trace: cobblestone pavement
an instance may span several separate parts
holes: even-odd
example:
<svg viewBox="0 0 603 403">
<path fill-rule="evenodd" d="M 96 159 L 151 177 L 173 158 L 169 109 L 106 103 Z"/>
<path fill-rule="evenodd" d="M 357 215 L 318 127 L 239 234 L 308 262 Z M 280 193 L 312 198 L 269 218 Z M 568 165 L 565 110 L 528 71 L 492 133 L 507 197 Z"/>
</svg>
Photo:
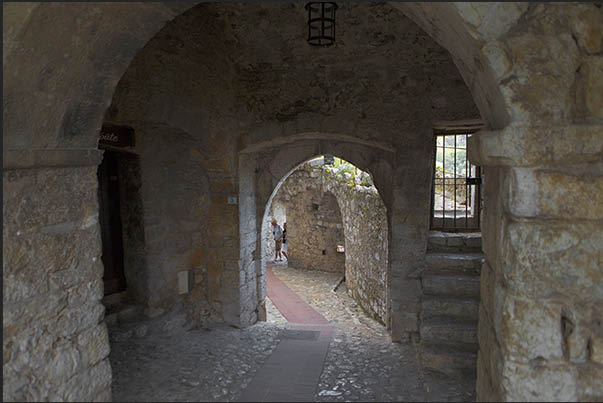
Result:
<svg viewBox="0 0 603 403">
<path fill-rule="evenodd" d="M 129 402 L 168 401 L 235 401 L 279 342 L 278 333 L 285 327 L 264 323 L 258 324 L 242 330 L 224 326 L 205 330 L 191 330 L 174 334 L 150 334 L 143 338 L 131 338 L 120 342 L 112 341 L 110 359 L 113 372 L 113 400 Z"/>
<path fill-rule="evenodd" d="M 326 358 L 315 401 L 475 401 L 474 388 L 474 380 L 463 381 L 438 378 L 421 372 L 418 365 L 418 347 L 411 344 L 392 343 L 385 326 L 366 316 L 359 306 L 346 292 L 345 283 L 340 286 L 336 293 L 332 291 L 341 278 L 342 274 L 313 271 L 297 270 L 278 263 L 272 267 L 273 273 L 315 309 L 337 326 Z M 268 321 L 275 323 L 282 323 L 275 312 L 268 315 Z"/>
<path fill-rule="evenodd" d="M 275 265 L 272 270 L 282 281 L 331 322 L 337 324 L 317 390 L 316 401 L 423 401 L 425 398 L 417 366 L 415 346 L 392 343 L 385 327 L 367 316 L 346 292 L 345 283 L 340 286 L 336 293 L 332 291 L 341 278 L 342 274 L 298 270 L 281 265 Z"/>
<path fill-rule="evenodd" d="M 267 321 L 242 330 L 225 326 L 172 333 L 149 333 L 144 337 L 112 338 L 110 359 L 113 371 L 113 400 L 119 401 L 235 401 L 279 342 L 279 333 L 288 326 L 287 321 L 267 298 Z M 367 317 L 346 292 L 344 283 L 335 294 L 332 290 L 341 278 L 340 274 L 296 270 L 280 263 L 272 268 L 275 274 L 315 309 L 336 326 L 317 389 L 315 401 L 449 401 L 476 400 L 471 386 L 456 382 L 452 383 L 423 376 L 417 365 L 417 351 L 415 345 L 392 343 L 385 328 L 377 322 Z"/>
</svg>

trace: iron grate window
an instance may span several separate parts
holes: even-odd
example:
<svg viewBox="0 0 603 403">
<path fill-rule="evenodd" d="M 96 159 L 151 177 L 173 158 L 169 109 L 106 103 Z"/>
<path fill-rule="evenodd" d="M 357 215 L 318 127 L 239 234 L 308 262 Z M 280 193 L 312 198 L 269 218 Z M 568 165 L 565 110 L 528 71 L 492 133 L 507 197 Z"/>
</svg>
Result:
<svg viewBox="0 0 603 403">
<path fill-rule="evenodd" d="M 472 133 L 439 133 L 435 132 L 435 152 L 434 171 L 432 187 L 432 202 L 431 229 L 449 231 L 475 231 L 480 229 L 480 190 L 481 176 L 480 167 L 470 163 L 467 158 L 467 141 Z"/>
</svg>

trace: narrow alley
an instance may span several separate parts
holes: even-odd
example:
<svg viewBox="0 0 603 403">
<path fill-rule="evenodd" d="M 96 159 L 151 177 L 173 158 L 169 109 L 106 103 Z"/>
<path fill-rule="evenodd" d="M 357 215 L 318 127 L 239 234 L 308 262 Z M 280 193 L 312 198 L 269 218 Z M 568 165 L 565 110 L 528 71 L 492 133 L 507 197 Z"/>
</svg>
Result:
<svg viewBox="0 0 603 403">
<path fill-rule="evenodd" d="M 267 299 L 267 320 L 241 330 L 225 326 L 185 331 L 172 330 L 168 324 L 161 325 L 161 330 L 150 331 L 151 324 L 140 322 L 129 327 L 113 329 L 110 360 L 113 371 L 113 396 L 116 401 L 244 401 L 249 386 L 257 383 L 256 377 L 281 341 L 295 328 L 300 329 L 299 324 L 289 322 L 271 300 Z M 412 344 L 392 343 L 384 326 L 367 316 L 347 294 L 344 282 L 333 292 L 341 277 L 339 273 L 298 270 L 283 263 L 269 265 L 269 270 L 292 291 L 304 300 L 310 308 L 324 318 L 333 329 L 318 382 L 314 387 L 313 401 L 462 401 L 475 399 L 471 382 L 464 384 L 458 380 L 447 383 L 440 379 L 433 379 L 422 373 L 417 363 L 418 348 Z M 295 368 L 297 361 L 288 361 L 281 365 Z M 273 379 L 274 384 L 282 384 L 287 379 Z M 268 279 L 268 296 L 271 284 Z M 296 400 L 293 394 L 289 400 Z"/>
</svg>

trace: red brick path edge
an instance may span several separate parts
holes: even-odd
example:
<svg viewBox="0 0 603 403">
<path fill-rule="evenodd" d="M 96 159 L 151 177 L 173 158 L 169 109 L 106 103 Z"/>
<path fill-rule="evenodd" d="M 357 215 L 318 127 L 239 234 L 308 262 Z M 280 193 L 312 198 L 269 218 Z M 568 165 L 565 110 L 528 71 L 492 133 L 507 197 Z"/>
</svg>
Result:
<svg viewBox="0 0 603 403">
<path fill-rule="evenodd" d="M 329 324 L 328 320 L 315 310 L 292 290 L 272 272 L 271 264 L 266 264 L 266 277 L 267 295 L 273 303 L 288 321 L 293 323 L 316 324 Z"/>
</svg>

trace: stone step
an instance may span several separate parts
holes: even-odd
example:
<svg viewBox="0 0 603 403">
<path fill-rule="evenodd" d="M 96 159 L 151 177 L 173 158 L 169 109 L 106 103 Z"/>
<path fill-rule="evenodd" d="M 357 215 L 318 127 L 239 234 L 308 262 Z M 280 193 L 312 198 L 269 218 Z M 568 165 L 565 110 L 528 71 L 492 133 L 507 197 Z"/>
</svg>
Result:
<svg viewBox="0 0 603 403">
<path fill-rule="evenodd" d="M 473 252 L 478 253 L 482 251 L 481 233 L 453 233 L 437 231 L 431 231 L 428 236 L 428 245 L 427 252 Z"/>
<path fill-rule="evenodd" d="M 140 305 L 132 305 L 121 303 L 106 309 L 105 320 L 108 326 L 112 326 L 118 324 L 123 324 L 135 322 L 140 320 L 144 318 L 144 307 Z"/>
<path fill-rule="evenodd" d="M 457 275 L 423 274 L 421 278 L 423 289 L 423 294 L 433 296 L 465 297 L 479 299 L 480 295 L 480 278 L 475 276 Z"/>
<path fill-rule="evenodd" d="M 428 253 L 426 256 L 426 260 L 425 273 L 475 275 L 473 276 L 479 275 L 481 271 L 481 267 L 485 260 L 485 256 L 481 253 Z"/>
<path fill-rule="evenodd" d="M 427 344 L 437 345 L 438 344 L 471 346 L 474 345 L 476 349 L 478 344 L 477 333 L 477 321 L 464 321 L 457 319 L 445 317 L 435 317 L 428 320 L 422 321 L 420 327 L 421 341 Z"/>
<path fill-rule="evenodd" d="M 420 357 L 423 368 L 441 373 L 451 377 L 456 377 L 468 379 L 475 379 L 476 375 L 477 357 L 477 350 L 468 350 L 461 347 L 448 345 L 436 345 L 422 344 Z"/>
<path fill-rule="evenodd" d="M 437 296 L 423 296 L 422 309 L 421 317 L 423 321 L 435 317 L 442 316 L 464 320 L 472 320 L 477 321 L 479 312 L 479 300 L 472 298 L 444 297 Z"/>
</svg>

